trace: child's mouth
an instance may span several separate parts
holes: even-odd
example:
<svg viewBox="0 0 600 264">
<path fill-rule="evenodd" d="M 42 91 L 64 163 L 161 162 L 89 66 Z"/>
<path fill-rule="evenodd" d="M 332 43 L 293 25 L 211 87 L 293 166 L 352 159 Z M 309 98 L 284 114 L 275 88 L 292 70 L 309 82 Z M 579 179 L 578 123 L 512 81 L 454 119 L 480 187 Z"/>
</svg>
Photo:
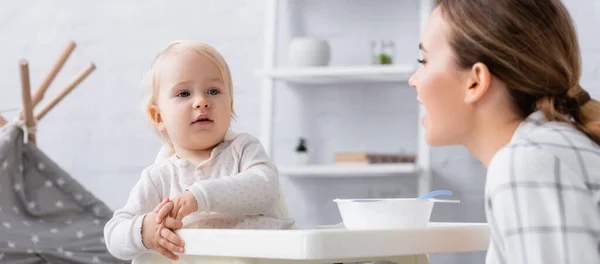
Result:
<svg viewBox="0 0 600 264">
<path fill-rule="evenodd" d="M 205 125 L 213 123 L 214 121 L 209 118 L 200 118 L 195 121 L 191 123 L 193 124 L 196 124 Z"/>
</svg>

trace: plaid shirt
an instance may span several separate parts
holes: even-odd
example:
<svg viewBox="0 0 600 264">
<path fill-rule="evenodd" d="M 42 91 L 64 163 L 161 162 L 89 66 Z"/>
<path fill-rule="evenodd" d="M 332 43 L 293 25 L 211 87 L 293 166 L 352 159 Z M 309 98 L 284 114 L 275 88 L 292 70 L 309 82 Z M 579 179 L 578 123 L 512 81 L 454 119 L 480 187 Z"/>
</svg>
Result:
<svg viewBox="0 0 600 264">
<path fill-rule="evenodd" d="M 542 112 L 535 112 L 519 125 L 509 144 L 497 153 L 489 164 L 485 189 L 486 209 L 486 216 L 490 225 L 491 239 L 486 260 L 487 264 L 505 263 L 512 264 L 539 263 L 548 264 L 559 263 L 596 264 L 600 263 L 600 147 L 582 133 L 565 123 L 547 121 Z"/>
</svg>

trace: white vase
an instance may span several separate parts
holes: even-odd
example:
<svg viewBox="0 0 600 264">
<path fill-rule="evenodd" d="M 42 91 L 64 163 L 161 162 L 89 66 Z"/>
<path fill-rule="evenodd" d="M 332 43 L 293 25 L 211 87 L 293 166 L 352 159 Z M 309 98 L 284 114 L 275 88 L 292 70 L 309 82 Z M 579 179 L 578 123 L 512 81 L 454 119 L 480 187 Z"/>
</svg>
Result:
<svg viewBox="0 0 600 264">
<path fill-rule="evenodd" d="M 307 165 L 309 161 L 309 156 L 307 152 L 296 152 L 296 165 Z"/>
<path fill-rule="evenodd" d="M 330 56 L 330 48 L 328 43 L 326 40 L 310 37 L 298 37 L 291 40 L 288 51 L 289 59 L 293 67 L 311 67 L 326 66 L 329 64 Z"/>
</svg>

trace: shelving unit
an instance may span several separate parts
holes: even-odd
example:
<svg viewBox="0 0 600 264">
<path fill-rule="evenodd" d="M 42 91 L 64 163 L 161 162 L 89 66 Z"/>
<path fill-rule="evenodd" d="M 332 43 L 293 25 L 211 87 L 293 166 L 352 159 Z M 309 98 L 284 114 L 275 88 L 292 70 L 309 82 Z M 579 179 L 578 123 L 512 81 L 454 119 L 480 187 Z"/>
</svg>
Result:
<svg viewBox="0 0 600 264">
<path fill-rule="evenodd" d="M 334 66 L 303 68 L 276 68 L 277 44 L 278 33 L 277 26 L 280 21 L 279 8 L 280 0 L 266 0 L 265 20 L 264 57 L 262 69 L 257 70 L 256 74 L 262 78 L 261 95 L 261 125 L 260 138 L 266 150 L 268 155 L 272 156 L 273 138 L 274 134 L 273 127 L 275 92 L 277 82 L 298 83 L 313 85 L 322 85 L 340 83 L 358 83 L 362 82 L 379 83 L 406 83 L 416 69 L 416 65 L 409 64 L 350 66 Z M 424 139 L 425 132 L 419 122 L 421 118 L 426 114 L 423 106 L 419 105 L 418 114 L 415 118 L 415 129 L 418 129 L 418 136 L 417 159 L 416 163 L 402 164 L 337 165 L 278 166 L 281 175 L 291 177 L 333 177 L 337 178 L 350 177 L 371 177 L 396 175 L 401 176 L 414 176 L 419 177 L 419 194 L 423 194 L 429 191 L 431 182 L 430 161 L 430 151 Z M 434 5 L 433 0 L 415 0 L 420 2 L 420 27 L 419 32 L 421 32 Z"/>
<path fill-rule="evenodd" d="M 269 78 L 274 80 L 294 83 L 317 84 L 349 83 L 364 82 L 395 82 L 406 81 L 415 70 L 415 65 L 391 65 L 389 66 L 369 66 L 329 67 L 322 67 L 302 68 L 300 69 L 290 68 L 263 70 L 256 71 L 258 75 L 264 78 Z"/>
<path fill-rule="evenodd" d="M 279 172 L 284 175 L 296 177 L 313 177 L 317 176 L 332 177 L 353 177 L 376 176 L 398 175 L 396 174 L 410 175 L 419 172 L 419 167 L 412 163 L 402 163 L 398 164 L 387 164 L 365 165 L 356 164 L 340 165 L 317 165 L 295 166 L 279 166 Z"/>
</svg>

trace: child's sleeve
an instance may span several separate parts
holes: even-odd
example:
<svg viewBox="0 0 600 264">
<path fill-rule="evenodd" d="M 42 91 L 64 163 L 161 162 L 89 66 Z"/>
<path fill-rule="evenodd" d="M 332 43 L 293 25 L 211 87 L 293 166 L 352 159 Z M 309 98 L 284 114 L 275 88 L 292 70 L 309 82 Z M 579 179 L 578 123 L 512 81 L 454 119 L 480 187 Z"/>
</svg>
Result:
<svg viewBox="0 0 600 264">
<path fill-rule="evenodd" d="M 214 179 L 201 181 L 194 183 L 189 189 L 197 200 L 198 204 L 198 211 L 215 212 L 239 215 L 262 215 L 272 212 L 273 208 L 279 200 L 279 175 L 276 166 L 272 164 L 260 142 L 256 137 L 248 136 L 241 145 L 240 172 L 236 175 Z"/>
<path fill-rule="evenodd" d="M 142 172 L 142 176 L 130 193 L 127 203 L 123 208 L 116 210 L 113 216 L 107 223 L 104 228 L 104 235 L 108 251 L 114 256 L 120 259 L 129 260 L 134 258 L 139 255 L 150 251 L 142 243 L 142 234 L 141 232 L 143 220 L 146 214 L 152 211 L 161 201 L 158 190 L 151 180 L 148 169 L 146 169 Z"/>
</svg>

